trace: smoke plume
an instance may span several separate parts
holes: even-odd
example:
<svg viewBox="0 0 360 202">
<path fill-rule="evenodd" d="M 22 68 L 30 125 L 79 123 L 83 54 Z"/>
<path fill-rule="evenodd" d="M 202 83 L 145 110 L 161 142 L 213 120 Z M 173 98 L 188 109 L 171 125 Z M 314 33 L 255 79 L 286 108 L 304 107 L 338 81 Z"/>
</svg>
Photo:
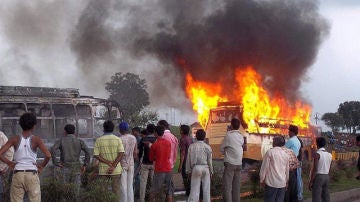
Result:
<svg viewBox="0 0 360 202">
<path fill-rule="evenodd" d="M 319 13 L 318 1 L 312 0 L 196 0 L 151 0 L 145 1 L 117 0 L 108 0 L 54 1 L 46 2 L 6 0 L 0 6 L 0 41 L 4 44 L 0 50 L 0 55 L 6 58 L 0 62 L 1 85 L 34 85 L 38 86 L 79 88 L 85 94 L 106 97 L 105 84 L 115 72 L 132 72 L 147 80 L 151 103 L 158 106 L 163 105 L 184 108 L 184 103 L 191 108 L 183 90 L 184 74 L 185 70 L 191 73 L 195 79 L 209 82 L 222 80 L 228 81 L 222 84 L 228 89 L 234 85 L 233 73 L 236 68 L 243 68 L 251 64 L 262 76 L 267 89 L 272 93 L 281 92 L 288 100 L 298 99 L 300 85 L 316 56 L 319 45 L 328 32 L 328 24 Z"/>
<path fill-rule="evenodd" d="M 208 1 L 198 1 L 195 5 L 188 1 L 171 1 L 165 0 L 163 4 L 172 20 L 170 24 L 164 20 L 157 23 L 160 31 L 154 35 L 142 36 L 136 40 L 134 50 L 136 54 L 150 54 L 155 56 L 165 63 L 169 63 L 181 70 L 185 70 L 191 73 L 196 80 L 213 82 L 223 80 L 227 90 L 235 85 L 233 74 L 236 68 L 244 68 L 251 65 L 261 74 L 267 89 L 274 93 L 280 93 L 290 100 L 300 99 L 299 91 L 300 85 L 305 76 L 308 69 L 315 59 L 320 42 L 328 32 L 327 22 L 319 15 L 317 2 L 312 0 L 289 1 L 277 0 L 272 1 L 248 0 L 235 0 L 225 1 L 223 5 L 209 14 L 204 13 Z"/>
</svg>

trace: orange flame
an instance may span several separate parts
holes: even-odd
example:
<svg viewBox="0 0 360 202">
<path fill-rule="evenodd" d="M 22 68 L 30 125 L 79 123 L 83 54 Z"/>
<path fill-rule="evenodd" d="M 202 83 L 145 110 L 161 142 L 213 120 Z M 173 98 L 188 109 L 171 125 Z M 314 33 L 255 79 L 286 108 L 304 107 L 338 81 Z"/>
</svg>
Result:
<svg viewBox="0 0 360 202">
<path fill-rule="evenodd" d="M 216 83 L 215 84 L 209 83 L 204 82 L 194 81 L 191 75 L 187 73 L 186 78 L 186 92 L 193 104 L 193 108 L 198 114 L 198 119 L 200 123 L 203 127 L 206 125 L 209 115 L 210 109 L 216 107 L 219 101 L 225 101 L 228 99 L 225 97 L 221 97 L 220 94 L 221 90 L 222 92 L 222 87 L 220 84 Z"/>
<path fill-rule="evenodd" d="M 308 128 L 311 108 L 310 106 L 299 101 L 292 105 L 282 96 L 280 94 L 270 97 L 269 93 L 262 87 L 261 77 L 252 67 L 248 67 L 245 69 L 237 69 L 235 72 L 235 79 L 238 85 L 238 89 L 235 89 L 231 96 L 231 97 L 237 99 L 231 101 L 237 101 L 243 105 L 243 119 L 247 122 L 249 132 L 255 132 L 268 133 L 270 129 L 266 129 L 262 128 L 260 132 L 257 123 L 265 120 L 271 123 L 275 123 L 280 120 L 284 120 L 289 121 L 301 128 Z M 210 109 L 218 106 L 218 102 L 226 101 L 228 100 L 226 96 L 222 94 L 222 87 L 220 83 L 211 83 L 195 81 L 190 74 L 186 74 L 186 92 L 193 104 L 193 108 L 198 114 L 198 119 L 201 125 L 205 126 L 208 120 Z"/>
</svg>

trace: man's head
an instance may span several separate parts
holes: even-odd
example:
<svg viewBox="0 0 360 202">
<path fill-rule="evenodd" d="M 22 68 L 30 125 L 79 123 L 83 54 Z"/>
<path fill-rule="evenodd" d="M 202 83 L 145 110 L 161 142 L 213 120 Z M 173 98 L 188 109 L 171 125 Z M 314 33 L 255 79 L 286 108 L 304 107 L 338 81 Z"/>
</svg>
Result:
<svg viewBox="0 0 360 202">
<path fill-rule="evenodd" d="M 316 144 L 318 148 L 322 148 L 326 146 L 326 139 L 323 137 L 317 137 L 316 140 Z"/>
<path fill-rule="evenodd" d="M 289 125 L 288 132 L 289 130 L 289 136 L 292 137 L 297 135 L 298 133 L 298 127 L 294 125 Z"/>
<path fill-rule="evenodd" d="M 186 136 L 188 136 L 190 132 L 190 127 L 187 125 L 181 125 L 180 128 L 180 134 Z"/>
<path fill-rule="evenodd" d="M 146 129 L 142 129 L 144 130 L 141 130 L 140 134 L 142 138 L 147 136 L 148 135 L 148 131 Z"/>
<path fill-rule="evenodd" d="M 238 130 L 240 127 L 240 120 L 236 118 L 233 118 L 231 121 L 231 129 L 234 130 Z"/>
<path fill-rule="evenodd" d="M 146 128 L 146 129 L 149 135 L 150 134 L 154 134 L 156 126 L 153 124 L 148 124 Z"/>
<path fill-rule="evenodd" d="M 155 127 L 155 133 L 154 133 L 156 137 L 162 137 L 164 133 L 165 129 L 162 125 L 159 125 Z"/>
<path fill-rule="evenodd" d="M 129 128 L 129 126 L 127 122 L 121 122 L 119 125 L 119 130 L 121 134 L 124 134 L 128 132 Z"/>
<path fill-rule="evenodd" d="M 20 117 L 19 122 L 20 125 L 23 131 L 32 130 L 37 123 L 36 117 L 35 114 L 28 112 L 26 113 L 25 113 Z"/>
<path fill-rule="evenodd" d="M 202 129 L 200 129 L 196 131 L 196 139 L 199 141 L 204 141 L 206 136 L 206 132 Z"/>
<path fill-rule="evenodd" d="M 104 131 L 106 133 L 112 133 L 114 131 L 114 127 L 115 127 L 112 121 L 110 120 L 106 120 L 108 121 L 105 121 L 103 125 Z"/>
<path fill-rule="evenodd" d="M 140 131 L 141 131 L 140 127 L 135 127 L 133 128 L 132 129 L 132 134 L 135 136 L 139 136 L 140 135 Z"/>
<path fill-rule="evenodd" d="M 67 134 L 75 134 L 75 126 L 72 124 L 69 124 L 65 125 L 64 130 L 66 135 Z"/>
<path fill-rule="evenodd" d="M 285 138 L 282 136 L 275 136 L 273 139 L 273 147 L 281 147 L 285 145 Z"/>
<path fill-rule="evenodd" d="M 163 126 L 167 131 L 169 129 L 169 125 L 167 121 L 165 120 L 161 120 L 158 122 L 159 123 L 157 124 Z"/>
</svg>

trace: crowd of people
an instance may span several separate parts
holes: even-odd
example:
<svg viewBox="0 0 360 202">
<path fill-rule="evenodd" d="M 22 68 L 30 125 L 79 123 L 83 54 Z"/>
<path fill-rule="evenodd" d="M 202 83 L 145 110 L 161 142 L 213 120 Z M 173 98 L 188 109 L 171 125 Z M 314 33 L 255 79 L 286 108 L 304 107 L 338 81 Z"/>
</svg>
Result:
<svg viewBox="0 0 360 202">
<path fill-rule="evenodd" d="M 190 127 L 186 125 L 180 125 L 180 140 L 172 133 L 166 120 L 161 120 L 156 124 L 148 124 L 144 130 L 137 127 L 130 129 L 128 123 L 122 122 L 118 125 L 119 133 L 114 132 L 116 127 L 112 121 L 108 120 L 103 123 L 104 134 L 95 141 L 93 159 L 97 161 L 98 171 L 96 180 L 105 188 L 111 186 L 111 190 L 120 202 L 145 201 L 148 181 L 150 178 L 149 201 L 154 202 L 159 191 L 164 191 L 167 201 L 173 201 L 174 188 L 173 175 L 173 170 L 180 150 L 180 161 L 177 170 L 182 176 L 189 202 L 197 202 L 201 197 L 204 202 L 211 202 L 210 193 L 211 178 L 213 174 L 212 149 L 206 142 L 206 132 L 202 129 L 196 130 L 195 139 L 190 136 Z M 76 187 L 76 194 L 80 193 L 80 178 L 90 164 L 91 156 L 89 149 L 83 140 L 76 137 L 75 133 L 76 129 L 74 125 L 68 124 L 64 126 L 64 136 L 55 142 L 49 151 L 39 136 L 33 134 L 36 123 L 36 116 L 31 113 L 25 113 L 20 117 L 19 124 L 23 130 L 21 134 L 13 136 L 8 140 L 4 133 L 0 133 L 0 175 L 8 170 L 12 170 L 12 176 L 10 194 L 11 201 L 22 202 L 25 192 L 30 201 L 41 201 L 40 181 L 38 176 L 51 158 L 54 165 L 60 168 L 62 183 L 74 183 Z M 260 183 L 265 189 L 264 201 L 302 201 L 303 184 L 301 176 L 301 154 L 302 144 L 301 139 L 297 137 L 298 129 L 295 125 L 289 125 L 289 138 L 286 142 L 284 136 L 277 136 L 273 138 L 273 148 L 268 150 L 263 159 L 260 171 Z M 240 202 L 240 183 L 245 132 L 246 124 L 237 118 L 233 118 L 222 143 L 220 149 L 224 156 L 223 189 L 223 201 L 230 202 Z M 329 172 L 332 156 L 324 149 L 326 141 L 322 136 L 316 139 L 318 149 L 315 155 L 309 186 L 312 191 L 313 201 L 330 201 L 328 189 L 329 183 Z M 38 148 L 45 155 L 44 159 L 41 163 L 37 162 L 37 152 Z M 84 160 L 80 161 L 81 151 L 85 154 Z M 60 159 L 56 157 L 60 152 Z"/>
</svg>

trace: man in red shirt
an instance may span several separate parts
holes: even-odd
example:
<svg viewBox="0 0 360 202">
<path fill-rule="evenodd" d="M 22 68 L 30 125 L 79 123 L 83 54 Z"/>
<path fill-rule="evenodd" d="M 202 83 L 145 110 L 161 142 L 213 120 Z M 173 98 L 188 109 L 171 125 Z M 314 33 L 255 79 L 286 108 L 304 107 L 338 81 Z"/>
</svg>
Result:
<svg viewBox="0 0 360 202">
<path fill-rule="evenodd" d="M 170 161 L 169 161 L 171 153 L 171 143 L 163 138 L 165 128 L 162 126 L 156 126 L 155 131 L 155 136 L 158 139 L 152 145 L 150 151 L 150 156 L 149 154 L 150 161 L 154 161 L 154 175 L 152 183 L 152 186 L 150 190 L 150 202 L 154 202 L 156 194 L 161 190 L 163 184 L 166 184 L 165 188 L 166 196 L 168 202 L 172 202 L 173 198 L 174 186 L 172 182 L 172 167 Z"/>
</svg>

